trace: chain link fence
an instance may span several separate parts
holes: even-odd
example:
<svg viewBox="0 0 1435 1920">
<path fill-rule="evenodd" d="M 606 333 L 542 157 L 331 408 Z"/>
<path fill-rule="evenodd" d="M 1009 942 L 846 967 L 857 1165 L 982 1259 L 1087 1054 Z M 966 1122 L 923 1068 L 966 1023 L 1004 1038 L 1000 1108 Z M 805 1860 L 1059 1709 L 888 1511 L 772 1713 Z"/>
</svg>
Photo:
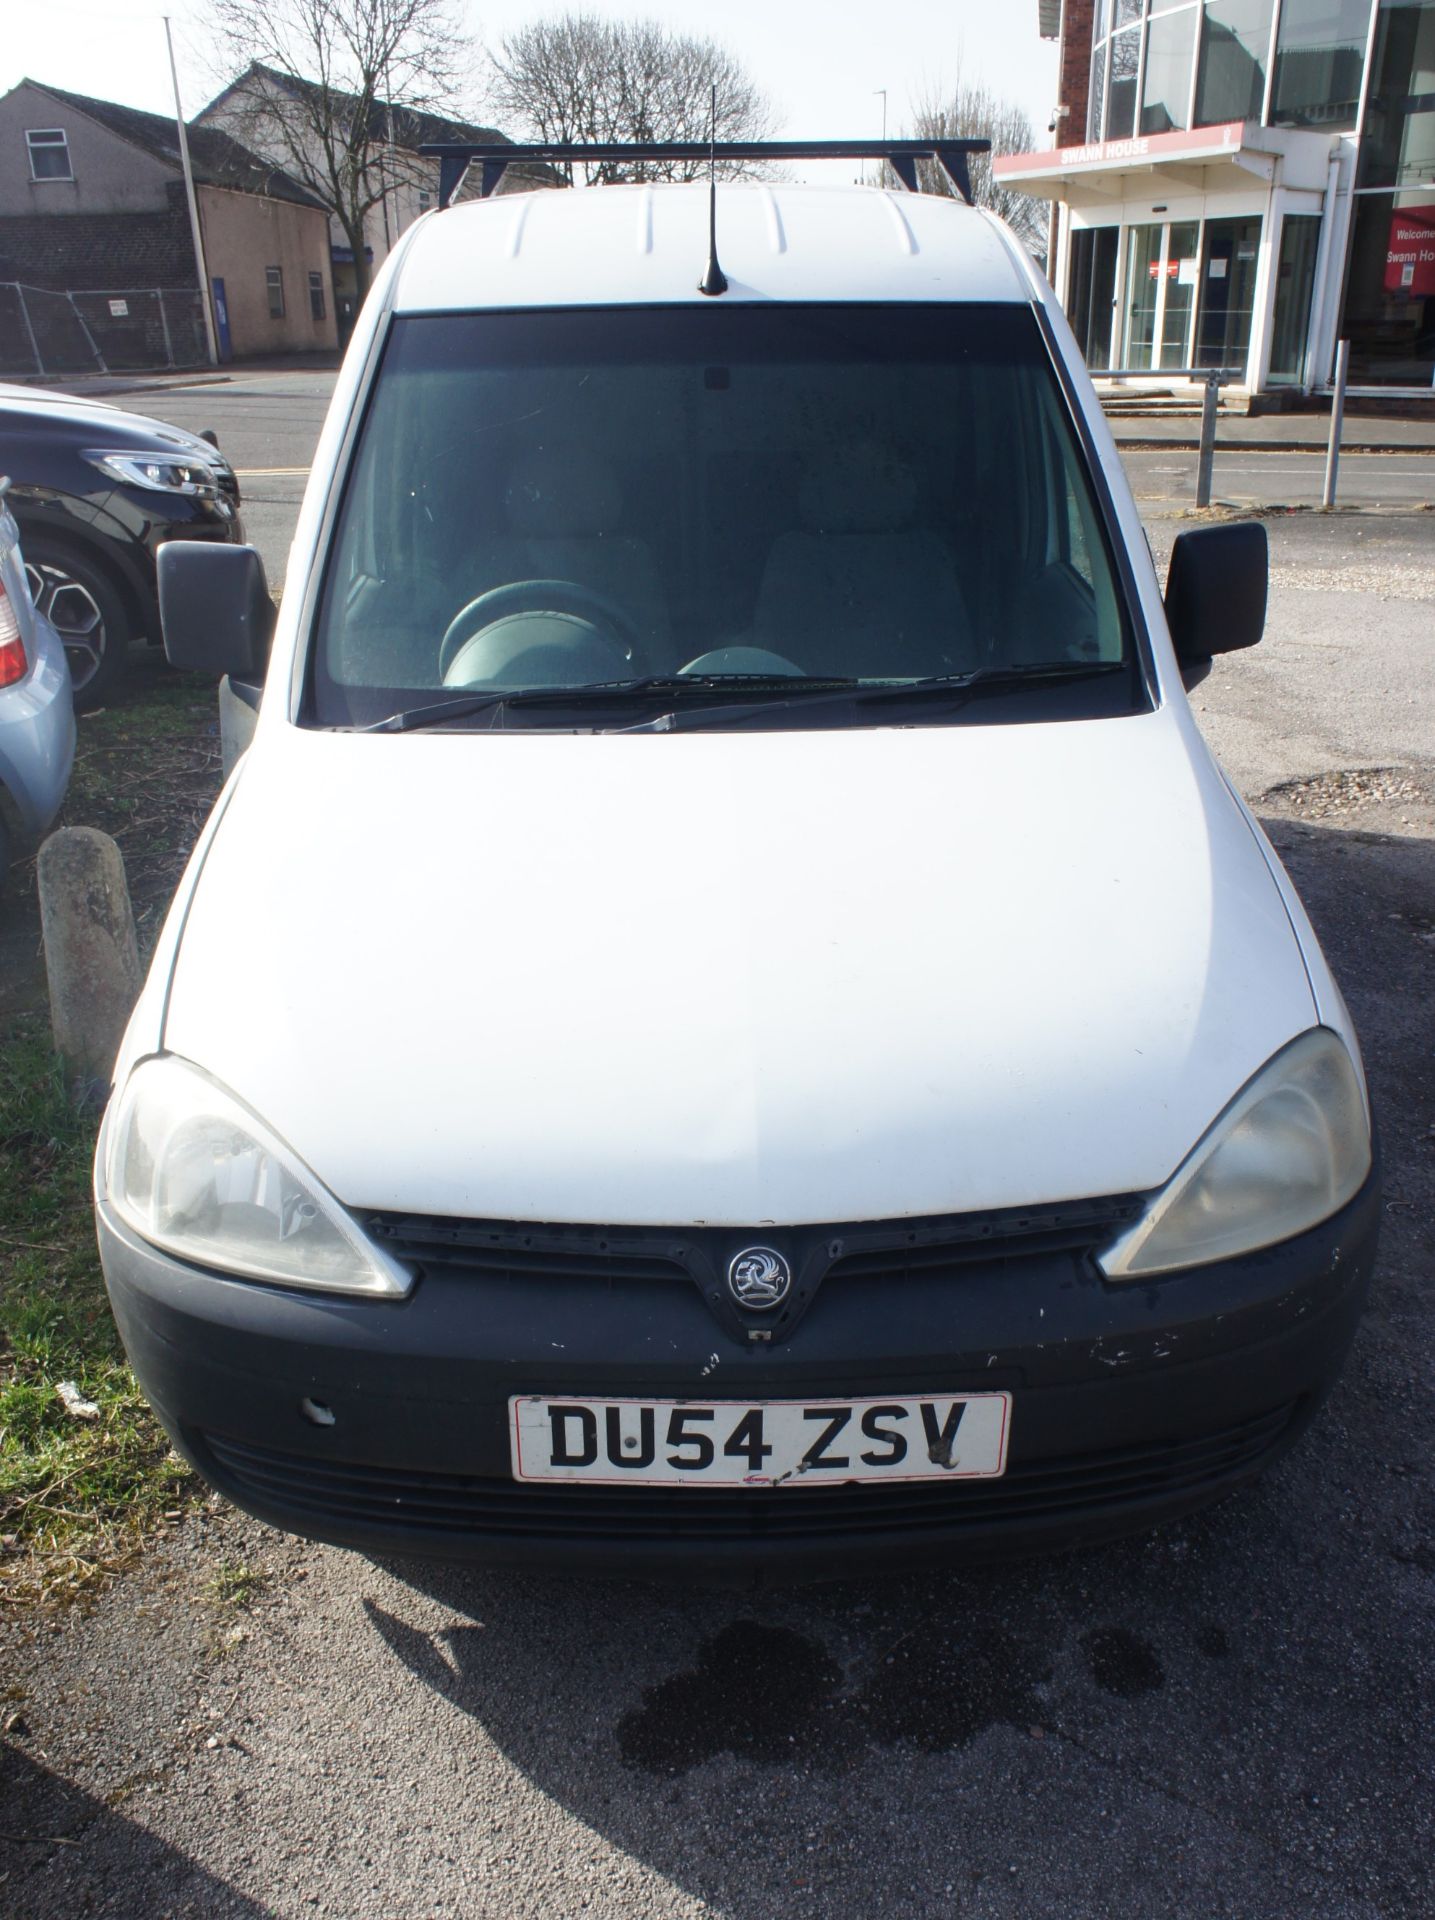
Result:
<svg viewBox="0 0 1435 1920">
<path fill-rule="evenodd" d="M 0 282 L 0 374 L 53 375 L 189 367 L 207 363 L 207 352 L 201 297 L 197 289 L 148 289 L 61 292 L 14 282 Z"/>
</svg>

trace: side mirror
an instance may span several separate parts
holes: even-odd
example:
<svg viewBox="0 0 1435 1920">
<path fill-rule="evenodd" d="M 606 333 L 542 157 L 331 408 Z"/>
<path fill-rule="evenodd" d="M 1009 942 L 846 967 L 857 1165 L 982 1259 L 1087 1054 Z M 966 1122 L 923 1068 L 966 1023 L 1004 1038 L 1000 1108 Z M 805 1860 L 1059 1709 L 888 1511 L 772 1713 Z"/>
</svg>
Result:
<svg viewBox="0 0 1435 1920">
<path fill-rule="evenodd" d="M 253 547 L 177 540 L 166 542 L 159 550 L 157 566 L 161 626 L 166 656 L 172 666 L 247 680 L 261 679 L 266 668 L 276 615 L 259 555 Z"/>
<path fill-rule="evenodd" d="M 1258 522 L 1239 522 L 1185 531 L 1177 536 L 1171 552 L 1165 595 L 1167 622 L 1185 685 L 1190 686 L 1205 676 L 1214 655 L 1255 645 L 1262 638 L 1267 606 L 1268 554 L 1265 527 Z"/>
</svg>

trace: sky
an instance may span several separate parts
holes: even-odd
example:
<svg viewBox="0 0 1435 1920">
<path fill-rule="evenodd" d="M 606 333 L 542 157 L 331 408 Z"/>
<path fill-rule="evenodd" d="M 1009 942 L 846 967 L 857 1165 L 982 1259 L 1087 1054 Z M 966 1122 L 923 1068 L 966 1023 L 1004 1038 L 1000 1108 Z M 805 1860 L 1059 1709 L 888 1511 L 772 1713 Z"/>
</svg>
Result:
<svg viewBox="0 0 1435 1920">
<path fill-rule="evenodd" d="M 674 29 L 719 40 L 738 57 L 775 103 L 779 137 L 874 138 L 881 134 L 885 88 L 888 132 L 898 133 L 920 99 L 951 84 L 959 69 L 1025 107 L 1040 147 L 1049 144 L 1047 128 L 1056 91 L 1055 46 L 1038 38 L 1036 0 L 808 0 L 686 0 L 574 0 L 592 12 L 616 18 L 651 17 Z M 0 93 L 24 76 L 153 111 L 173 111 L 161 15 L 172 16 L 185 112 L 191 116 L 223 83 L 206 43 L 203 0 L 0 0 Z M 567 9 L 529 0 L 457 0 L 475 36 L 493 43 L 527 20 Z"/>
</svg>

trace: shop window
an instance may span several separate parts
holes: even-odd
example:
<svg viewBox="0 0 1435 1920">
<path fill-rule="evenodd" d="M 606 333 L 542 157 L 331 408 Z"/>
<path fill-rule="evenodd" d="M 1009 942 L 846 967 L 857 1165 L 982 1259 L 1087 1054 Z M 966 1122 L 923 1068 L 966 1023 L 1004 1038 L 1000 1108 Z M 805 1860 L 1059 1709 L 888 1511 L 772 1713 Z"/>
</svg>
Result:
<svg viewBox="0 0 1435 1920">
<path fill-rule="evenodd" d="M 1197 126 L 1262 119 L 1274 0 L 1209 0 L 1203 18 L 1195 116 Z"/>
<path fill-rule="evenodd" d="M 1435 186 L 1401 194 L 1375 193 L 1357 194 L 1342 331 L 1351 340 L 1351 373 L 1356 382 L 1430 388 L 1435 382 Z"/>
<path fill-rule="evenodd" d="M 1114 34 L 1110 42 L 1110 65 L 1106 117 L 1106 139 L 1123 139 L 1132 136 L 1135 127 L 1137 82 L 1140 52 L 1141 29 L 1139 25 Z"/>
<path fill-rule="evenodd" d="M 31 177 L 35 181 L 58 180 L 71 182 L 74 178 L 65 130 L 57 129 L 27 130 L 26 135 Z"/>
<path fill-rule="evenodd" d="M 1371 0 L 1283 0 L 1279 19 L 1270 117 L 1273 124 L 1350 129 L 1357 123 Z"/>
<path fill-rule="evenodd" d="M 1190 7 L 1153 18 L 1149 27 L 1140 128 L 1143 134 L 1161 133 L 1185 128 L 1188 122 L 1197 9 Z"/>
<path fill-rule="evenodd" d="M 1359 186 L 1407 189 L 1423 186 L 1435 179 L 1435 5 L 1429 0 L 1382 0 L 1377 27 L 1361 160 Z"/>
<path fill-rule="evenodd" d="M 266 275 L 269 315 L 273 320 L 285 317 L 285 304 L 282 268 L 278 266 L 266 267 Z"/>
<path fill-rule="evenodd" d="M 1309 326 L 1321 224 L 1319 215 L 1288 215 L 1282 223 L 1278 264 L 1269 379 L 1272 385 L 1305 384 Z"/>
<path fill-rule="evenodd" d="M 308 275 L 309 296 L 312 320 L 318 322 L 326 319 L 326 301 L 323 277 L 322 272 L 310 271 Z"/>
</svg>

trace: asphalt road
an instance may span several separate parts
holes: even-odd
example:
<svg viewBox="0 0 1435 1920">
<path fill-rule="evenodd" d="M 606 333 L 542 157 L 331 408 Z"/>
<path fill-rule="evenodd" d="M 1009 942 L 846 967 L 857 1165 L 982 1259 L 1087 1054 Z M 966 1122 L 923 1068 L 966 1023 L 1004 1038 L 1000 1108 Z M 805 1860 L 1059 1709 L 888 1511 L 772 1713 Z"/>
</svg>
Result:
<svg viewBox="0 0 1435 1920">
<path fill-rule="evenodd" d="M 263 554 L 272 584 L 281 584 L 289 537 L 334 378 L 333 373 L 293 372 L 240 376 L 222 384 L 135 395 L 131 404 L 193 430 L 212 427 L 241 475 L 248 532 Z M 1301 506 L 1320 503 L 1325 459 L 1317 453 L 1262 452 L 1246 448 L 1222 449 L 1218 441 L 1214 470 L 1214 498 L 1234 503 Z M 1337 505 L 1356 508 L 1410 507 L 1435 502 L 1435 453 L 1345 453 L 1341 460 Z M 1194 451 L 1168 447 L 1127 450 L 1123 457 L 1135 492 L 1143 503 L 1187 506 L 1194 497 L 1196 458 Z"/>
<path fill-rule="evenodd" d="M 1112 1548 L 1017 1565 L 759 1595 L 526 1579 L 363 1557 L 300 1544 L 219 1507 L 188 1520 L 87 1612 L 0 1622 L 0 1696 L 23 1717 L 0 1749 L 0 1909 L 19 1920 L 73 1916 L 525 1917 L 1002 1920 L 1426 1920 L 1435 1907 L 1435 1540 L 1432 1536 L 1432 1202 L 1435 1198 L 1435 995 L 1435 515 L 1275 517 L 1271 631 L 1257 652 L 1223 660 L 1194 698 L 1211 738 L 1267 823 L 1307 903 L 1360 1027 L 1384 1140 L 1386 1210 L 1378 1284 L 1334 1399 L 1296 1452 L 1255 1486 L 1206 1513 Z M 275 381 L 185 411 L 187 424 L 215 424 L 242 467 L 297 465 L 307 396 Z M 221 1562 L 243 1563 L 265 1579 L 246 1609 L 220 1605 L 210 1584 Z M 1157 504 L 1148 523 L 1159 558 L 1183 521 Z M 256 475 L 249 511 L 285 508 Z"/>
<path fill-rule="evenodd" d="M 336 377 L 333 372 L 291 372 L 240 376 L 224 383 L 135 396 L 127 403 L 195 432 L 211 427 L 240 477 L 246 533 L 262 554 L 271 586 L 282 586 L 289 544 L 313 454 Z"/>
<path fill-rule="evenodd" d="M 1325 465 L 1324 453 L 1264 451 L 1247 447 L 1222 450 L 1218 442 L 1213 465 L 1213 500 L 1244 504 L 1318 506 L 1322 500 Z M 1408 507 L 1435 502 L 1435 454 L 1348 452 L 1341 454 L 1337 476 L 1337 507 Z M 1134 491 L 1140 500 L 1175 500 L 1186 504 L 1194 499 L 1198 455 L 1192 449 L 1126 449 L 1122 455 Z"/>
</svg>

